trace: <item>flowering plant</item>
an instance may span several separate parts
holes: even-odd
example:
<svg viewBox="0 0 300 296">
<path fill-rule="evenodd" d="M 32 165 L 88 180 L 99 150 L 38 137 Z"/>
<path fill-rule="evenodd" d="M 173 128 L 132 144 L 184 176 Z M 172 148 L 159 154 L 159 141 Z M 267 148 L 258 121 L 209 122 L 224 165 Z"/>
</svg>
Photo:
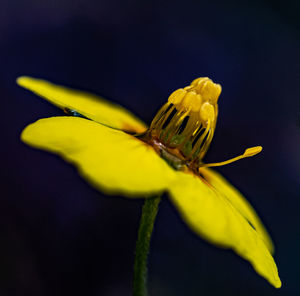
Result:
<svg viewBox="0 0 300 296">
<path fill-rule="evenodd" d="M 207 164 L 202 161 L 213 139 L 218 113 L 218 100 L 222 87 L 206 77 L 195 79 L 189 86 L 175 91 L 157 113 L 149 127 L 124 108 L 90 94 L 55 85 L 43 80 L 26 77 L 21 77 L 16 81 L 20 85 L 43 97 L 64 110 L 67 116 L 63 116 L 41 119 L 25 128 L 20 138 L 30 146 L 56 153 L 77 167 L 80 175 L 98 189 L 108 194 L 119 194 L 133 198 L 141 197 L 146 199 L 142 216 L 136 250 L 134 281 L 134 295 L 146 295 L 146 264 L 151 234 L 161 195 L 166 192 L 184 220 L 193 231 L 208 241 L 221 247 L 233 249 L 240 256 L 250 262 L 255 270 L 278 289 L 281 285 L 276 265 L 272 256 L 274 250 L 272 241 L 256 213 L 243 196 L 220 175 L 208 167 L 224 165 L 242 158 L 253 156 L 261 151 L 261 146 L 246 149 L 243 154 L 230 160 L 218 163 Z"/>
</svg>

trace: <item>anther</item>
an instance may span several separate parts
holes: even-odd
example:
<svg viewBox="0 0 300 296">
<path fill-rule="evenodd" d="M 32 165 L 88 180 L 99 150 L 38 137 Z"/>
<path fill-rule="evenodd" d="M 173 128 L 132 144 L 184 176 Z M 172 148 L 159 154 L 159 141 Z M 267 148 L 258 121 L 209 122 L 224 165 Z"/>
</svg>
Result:
<svg viewBox="0 0 300 296">
<path fill-rule="evenodd" d="M 216 104 L 220 94 L 221 94 L 221 87 L 219 84 L 215 84 L 210 80 L 206 81 L 205 81 L 203 86 L 201 89 L 202 96 L 205 101 L 207 101 L 212 104 Z"/>
<path fill-rule="evenodd" d="M 200 115 L 201 119 L 205 122 L 209 122 L 207 121 L 213 122 L 215 118 L 214 106 L 207 102 L 205 102 L 201 107 L 200 111 Z"/>
<path fill-rule="evenodd" d="M 171 103 L 175 105 L 179 104 L 182 100 L 186 94 L 187 92 L 187 91 L 183 89 L 179 89 L 175 91 L 170 95 L 170 96 L 168 100 Z"/>
</svg>

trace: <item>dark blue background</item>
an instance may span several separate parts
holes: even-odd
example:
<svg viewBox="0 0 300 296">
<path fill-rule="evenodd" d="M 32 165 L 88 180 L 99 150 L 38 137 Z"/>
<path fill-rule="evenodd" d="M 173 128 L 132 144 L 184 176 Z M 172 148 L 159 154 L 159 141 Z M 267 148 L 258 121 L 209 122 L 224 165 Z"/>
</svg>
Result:
<svg viewBox="0 0 300 296">
<path fill-rule="evenodd" d="M 300 196 L 299 173 L 300 166 L 299 39 L 299 1 L 137 1 L 96 1 L 89 0 L 17 1 L 1 0 L 0 11 L 1 187 L 0 216 L 0 295 L 100 295 L 109 296 L 130 295 L 134 249 L 142 201 L 102 196 L 77 175 L 76 170 L 56 156 L 26 147 L 19 139 L 20 132 L 29 123 L 43 117 L 63 114 L 60 110 L 17 86 L 14 79 L 21 75 L 29 75 L 100 94 L 128 108 L 149 123 L 157 110 L 164 103 L 170 92 L 185 85 L 198 76 L 209 76 L 224 87 L 219 103 L 220 113 L 215 138 L 206 160 L 212 162 L 223 160 L 241 153 L 248 146 L 262 145 L 265 150 L 258 156 L 218 169 L 244 193 L 257 210 L 270 231 L 276 246 L 276 259 L 283 284 L 282 289 L 276 290 L 254 272 L 250 265 L 230 251 L 221 250 L 205 242 L 186 227 L 167 198 L 162 202 L 153 237 L 150 259 L 149 289 L 152 296 L 169 295 L 299 295 L 300 238 L 299 221 Z"/>
</svg>

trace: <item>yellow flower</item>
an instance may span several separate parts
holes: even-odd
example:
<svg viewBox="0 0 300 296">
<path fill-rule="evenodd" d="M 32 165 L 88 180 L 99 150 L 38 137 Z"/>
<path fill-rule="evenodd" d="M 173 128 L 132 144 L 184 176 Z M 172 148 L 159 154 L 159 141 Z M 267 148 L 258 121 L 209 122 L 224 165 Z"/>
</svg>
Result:
<svg viewBox="0 0 300 296">
<path fill-rule="evenodd" d="M 231 160 L 217 164 L 204 164 L 202 160 L 211 142 L 217 121 L 218 109 L 217 101 L 222 87 L 207 78 L 197 78 L 190 85 L 171 94 L 166 104 L 158 112 L 148 129 L 144 123 L 122 107 L 90 94 L 55 85 L 43 80 L 26 77 L 19 77 L 17 83 L 34 92 L 62 109 L 71 116 L 54 117 L 42 119 L 26 127 L 22 133 L 21 138 L 24 142 L 34 147 L 47 150 L 56 153 L 77 167 L 80 174 L 96 187 L 107 194 L 120 194 L 131 197 L 145 197 L 166 192 L 188 226 L 196 233 L 210 242 L 224 248 L 231 248 L 239 255 L 250 262 L 255 270 L 277 288 L 282 287 L 277 268 L 272 256 L 273 246 L 271 239 L 259 218 L 245 198 L 220 175 L 207 167 L 221 165 L 259 153 L 262 147 L 254 147 L 246 150 L 244 154 Z"/>
</svg>

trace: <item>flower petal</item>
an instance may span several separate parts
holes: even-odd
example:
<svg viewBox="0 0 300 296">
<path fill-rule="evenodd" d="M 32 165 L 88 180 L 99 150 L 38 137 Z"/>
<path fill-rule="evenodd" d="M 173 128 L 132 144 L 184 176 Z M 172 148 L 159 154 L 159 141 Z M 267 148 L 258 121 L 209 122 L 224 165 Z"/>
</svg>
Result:
<svg viewBox="0 0 300 296">
<path fill-rule="evenodd" d="M 45 80 L 22 76 L 17 79 L 17 83 L 21 86 L 44 98 L 60 108 L 74 110 L 88 118 L 107 126 L 131 132 L 143 132 L 146 128 L 145 124 L 126 109 L 116 104 L 111 103 L 102 98 L 83 91 L 74 90 L 66 87 L 53 84 Z"/>
<path fill-rule="evenodd" d="M 251 224 L 262 238 L 267 247 L 272 255 L 274 252 L 274 246 L 272 240 L 260 219 L 252 207 L 247 200 L 243 197 L 239 191 L 235 188 L 223 177 L 218 173 L 211 169 L 207 168 L 201 168 L 200 171 L 201 173 L 208 182 L 211 185 L 218 191 L 222 193 L 232 204 Z"/>
<path fill-rule="evenodd" d="M 184 220 L 195 232 L 209 241 L 220 246 L 233 249 L 239 255 L 251 263 L 256 272 L 268 280 L 271 284 L 278 289 L 281 285 L 276 265 L 271 255 L 263 241 L 256 231 L 240 213 L 233 206 L 228 199 L 199 177 L 192 174 L 181 172 L 177 172 L 178 180 L 169 187 L 169 191 L 172 199 L 182 216 Z"/>
<path fill-rule="evenodd" d="M 99 189 L 111 194 L 120 193 L 133 196 L 140 194 L 149 195 L 163 191 L 175 176 L 175 171 L 163 160 L 159 157 L 152 147 L 132 136 L 121 131 L 109 128 L 105 126 L 86 119 L 75 117 L 53 117 L 40 120 L 26 127 L 22 133 L 21 138 L 24 142 L 34 147 L 50 151 L 59 154 L 67 161 L 76 165 L 81 175 Z"/>
</svg>

